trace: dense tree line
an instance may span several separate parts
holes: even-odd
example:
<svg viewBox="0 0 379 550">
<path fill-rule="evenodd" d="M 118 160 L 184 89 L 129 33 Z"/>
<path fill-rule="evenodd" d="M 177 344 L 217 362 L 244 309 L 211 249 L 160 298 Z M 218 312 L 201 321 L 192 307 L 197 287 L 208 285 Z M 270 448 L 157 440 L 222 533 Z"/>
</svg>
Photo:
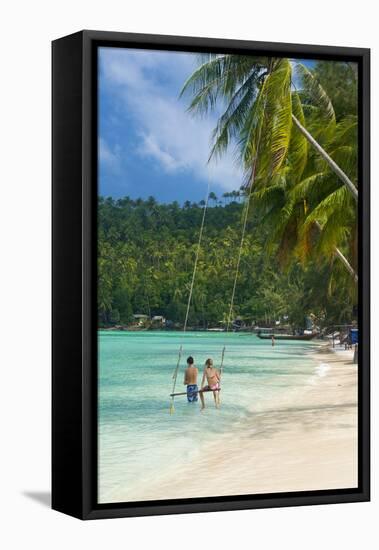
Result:
<svg viewBox="0 0 379 550">
<path fill-rule="evenodd" d="M 177 202 L 159 205 L 154 198 L 132 200 L 127 197 L 117 200 L 99 197 L 98 209 L 98 306 L 100 326 L 131 323 L 133 314 L 160 315 L 178 325 L 183 324 L 204 205 L 186 202 L 181 206 Z M 300 260 L 282 268 L 279 249 L 266 251 L 267 233 L 256 211 L 252 208 L 243 249 L 233 315 L 242 317 L 248 323 L 271 323 L 278 319 L 287 320 L 294 326 L 303 327 L 306 315 L 313 314 L 317 322 L 324 325 L 340 322 L 350 322 L 354 314 L 354 298 L 343 285 L 331 283 L 332 262 L 320 258 L 303 265 Z M 241 232 L 241 219 L 244 205 L 237 193 L 223 198 L 222 206 L 215 196 L 208 206 L 189 320 L 190 326 L 217 326 L 226 321 L 230 300 Z"/>
</svg>

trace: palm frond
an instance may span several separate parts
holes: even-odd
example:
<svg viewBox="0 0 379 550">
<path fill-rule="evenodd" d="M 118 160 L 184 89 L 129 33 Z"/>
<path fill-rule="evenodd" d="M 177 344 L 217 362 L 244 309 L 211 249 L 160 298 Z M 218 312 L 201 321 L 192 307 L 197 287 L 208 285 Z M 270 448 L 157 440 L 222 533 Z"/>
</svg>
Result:
<svg viewBox="0 0 379 550">
<path fill-rule="evenodd" d="M 316 222 L 320 222 L 322 226 L 332 215 L 336 215 L 337 211 L 345 212 L 351 211 L 352 203 L 351 195 L 342 183 L 335 191 L 327 195 L 324 199 L 320 201 L 314 209 L 310 212 L 308 214 L 305 221 L 305 225 Z"/>
<path fill-rule="evenodd" d="M 255 208 L 259 209 L 261 214 L 267 213 L 267 211 L 271 211 L 276 208 L 281 208 L 284 206 L 285 198 L 285 189 L 281 183 L 276 183 L 278 184 L 268 186 L 256 191 L 252 195 L 252 201 Z"/>
<path fill-rule="evenodd" d="M 244 166 L 250 168 L 257 158 L 260 140 L 264 123 L 266 84 L 267 80 L 265 80 L 262 85 L 260 90 L 250 110 L 247 114 L 244 124 L 240 132 L 240 138 L 238 144 L 240 151 L 240 156 Z"/>
<path fill-rule="evenodd" d="M 327 120 L 335 122 L 335 112 L 331 101 L 327 93 L 313 74 L 306 66 L 298 62 L 295 65 L 295 71 L 301 79 L 303 88 L 302 89 L 302 93 L 307 96 L 312 104 L 319 108 L 321 113 Z"/>
<path fill-rule="evenodd" d="M 290 194 L 291 198 L 296 202 L 306 199 L 310 201 L 315 187 L 318 195 L 320 189 L 325 183 L 328 173 L 326 172 L 317 172 L 305 178 L 291 189 Z"/>
<path fill-rule="evenodd" d="M 212 137 L 214 142 L 209 156 L 209 160 L 214 156 L 221 156 L 228 147 L 231 139 L 239 136 L 239 133 L 244 124 L 257 93 L 257 88 L 256 81 L 259 75 L 255 70 L 237 90 L 231 99 L 225 111 L 218 121 Z"/>
<path fill-rule="evenodd" d="M 271 143 L 272 163 L 271 170 L 273 174 L 280 168 L 287 154 L 290 140 L 292 124 L 292 106 L 290 90 L 291 82 L 291 65 L 288 59 L 283 58 L 276 64 L 275 69 L 271 72 L 267 78 L 267 84 L 266 88 L 267 92 L 267 112 L 269 116 L 269 122 L 268 126 L 271 134 Z"/>
<path fill-rule="evenodd" d="M 248 77 L 251 71 L 255 68 L 262 68 L 262 61 L 258 58 L 247 56 L 224 55 L 214 54 L 207 54 L 206 56 L 202 56 L 205 61 L 201 66 L 196 69 L 184 84 L 179 96 L 181 97 L 190 91 L 193 97 L 187 110 L 202 114 L 206 114 L 209 110 L 214 108 L 219 96 L 230 98 L 235 92 Z"/>
<path fill-rule="evenodd" d="M 240 132 L 241 138 L 239 142 L 241 158 L 246 168 L 255 167 L 254 179 L 272 178 L 281 168 L 288 152 L 292 123 L 292 109 L 290 93 L 291 67 L 288 59 L 280 59 L 273 63 L 273 68 L 261 84 L 259 92 Z M 259 162 L 257 167 L 256 161 L 259 156 Z"/>
<path fill-rule="evenodd" d="M 341 247 L 345 245 L 350 229 L 346 224 L 346 218 L 343 212 L 335 212 L 333 216 L 330 216 L 324 224 L 320 232 L 317 247 L 317 252 L 330 258 L 334 256 L 336 247 Z"/>
<path fill-rule="evenodd" d="M 345 173 L 352 179 L 356 182 L 357 176 L 357 148 L 353 146 L 348 145 L 344 145 L 336 148 L 329 153 L 332 158 Z"/>
<path fill-rule="evenodd" d="M 334 134 L 330 144 L 332 148 L 335 144 L 341 145 L 350 145 L 357 144 L 358 138 L 358 118 L 355 116 L 345 116 L 336 126 Z"/>
</svg>

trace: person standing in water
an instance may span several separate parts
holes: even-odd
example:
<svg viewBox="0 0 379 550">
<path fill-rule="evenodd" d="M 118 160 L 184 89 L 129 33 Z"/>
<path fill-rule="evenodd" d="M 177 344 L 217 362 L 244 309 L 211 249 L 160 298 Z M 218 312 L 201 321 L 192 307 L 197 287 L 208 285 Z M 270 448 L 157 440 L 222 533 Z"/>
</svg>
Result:
<svg viewBox="0 0 379 550">
<path fill-rule="evenodd" d="M 198 385 L 197 387 L 198 370 L 195 366 L 193 357 L 189 356 L 187 359 L 187 367 L 184 374 L 184 384 L 187 385 L 187 398 L 188 402 L 198 402 Z"/>
<path fill-rule="evenodd" d="M 210 358 L 208 358 L 205 363 L 205 367 L 201 384 L 201 390 L 210 391 L 212 389 L 216 408 L 218 408 L 220 401 L 219 393 L 220 387 L 220 373 L 213 365 L 213 360 Z M 200 391 L 200 395 L 201 403 L 202 404 L 201 409 L 204 409 L 205 407 L 204 395 L 202 391 Z M 207 385 L 204 386 L 205 379 L 207 381 Z"/>
<path fill-rule="evenodd" d="M 273 348 L 275 345 L 275 338 L 273 334 L 271 337 L 272 343 Z"/>
</svg>

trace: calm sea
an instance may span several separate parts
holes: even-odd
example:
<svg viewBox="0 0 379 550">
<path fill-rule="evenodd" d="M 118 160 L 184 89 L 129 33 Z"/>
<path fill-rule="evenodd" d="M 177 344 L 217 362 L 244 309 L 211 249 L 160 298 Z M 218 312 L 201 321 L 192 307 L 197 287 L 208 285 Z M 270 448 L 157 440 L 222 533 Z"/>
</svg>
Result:
<svg viewBox="0 0 379 550">
<path fill-rule="evenodd" d="M 286 392 L 301 390 L 314 373 L 315 364 L 310 354 L 319 347 L 315 342 L 280 341 L 272 348 L 271 342 L 246 333 L 225 333 L 135 332 L 99 331 L 99 502 L 112 501 L 112 493 L 121 487 L 128 488 L 135 493 L 139 485 L 151 483 L 161 475 L 191 461 L 204 445 L 222 435 L 242 429 L 248 417 L 255 413 L 270 410 Z M 212 394 L 206 394 L 206 409 L 202 414 L 198 403 L 188 403 L 185 396 L 175 398 L 175 414 L 169 415 L 172 375 L 176 365 L 180 344 L 184 346 L 176 391 L 184 391 L 183 376 L 187 356 L 192 355 L 201 373 L 205 360 L 210 356 L 218 366 L 224 343 L 226 347 L 221 398 L 222 406 L 218 411 L 214 407 Z"/>
</svg>

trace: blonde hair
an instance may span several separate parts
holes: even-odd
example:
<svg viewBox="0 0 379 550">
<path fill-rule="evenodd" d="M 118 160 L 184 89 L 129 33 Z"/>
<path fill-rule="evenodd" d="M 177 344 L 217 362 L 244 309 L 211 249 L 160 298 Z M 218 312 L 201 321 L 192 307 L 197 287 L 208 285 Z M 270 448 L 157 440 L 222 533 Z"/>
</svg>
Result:
<svg viewBox="0 0 379 550">
<path fill-rule="evenodd" d="M 208 358 L 205 363 L 206 366 L 209 367 L 213 365 L 213 360 L 210 358 Z"/>
</svg>

